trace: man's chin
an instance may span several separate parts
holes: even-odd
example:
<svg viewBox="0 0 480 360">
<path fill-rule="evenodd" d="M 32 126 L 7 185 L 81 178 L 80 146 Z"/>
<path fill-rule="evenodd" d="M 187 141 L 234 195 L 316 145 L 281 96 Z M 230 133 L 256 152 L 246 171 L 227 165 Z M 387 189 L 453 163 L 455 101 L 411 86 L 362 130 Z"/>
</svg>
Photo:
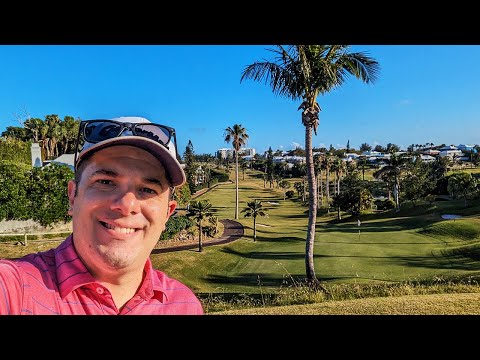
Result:
<svg viewBox="0 0 480 360">
<path fill-rule="evenodd" d="M 107 248 L 103 248 L 100 252 L 103 259 L 106 264 L 115 269 L 121 269 L 129 266 L 134 262 L 135 258 L 135 254 L 132 250 L 124 248 L 114 248 L 111 247 Z"/>
</svg>

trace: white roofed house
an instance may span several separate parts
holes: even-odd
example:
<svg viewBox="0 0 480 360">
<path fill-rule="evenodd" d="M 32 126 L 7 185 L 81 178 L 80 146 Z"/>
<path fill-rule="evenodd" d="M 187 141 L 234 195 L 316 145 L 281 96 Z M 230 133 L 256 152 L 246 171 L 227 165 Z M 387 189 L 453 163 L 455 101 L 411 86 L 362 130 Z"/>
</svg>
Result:
<svg viewBox="0 0 480 360">
<path fill-rule="evenodd" d="M 306 158 L 301 156 L 274 156 L 272 160 L 273 160 L 274 163 L 286 163 L 289 169 L 291 169 L 292 168 L 294 164 L 302 164 L 306 162 Z"/>
<path fill-rule="evenodd" d="M 429 155 L 425 154 L 421 154 L 420 157 L 421 160 L 425 162 L 431 162 L 435 161 L 436 157 Z"/>
<path fill-rule="evenodd" d="M 461 144 L 457 146 L 457 150 L 458 149 L 462 151 L 469 151 L 467 152 L 473 151 L 474 147 L 473 145 L 471 145 Z"/>
<path fill-rule="evenodd" d="M 435 157 L 439 155 L 440 151 L 435 149 L 429 149 L 424 151 L 423 150 L 422 154 L 427 155 L 433 156 Z"/>
<path fill-rule="evenodd" d="M 355 153 L 346 153 L 345 156 L 346 157 L 342 159 L 346 161 L 346 162 L 357 161 L 359 158 L 361 156 Z"/>
<path fill-rule="evenodd" d="M 455 160 L 459 158 L 464 156 L 463 152 L 455 146 L 453 145 L 448 145 L 450 146 L 446 146 L 439 149 L 440 151 L 438 155 L 438 156 L 443 157 L 449 157 L 453 160 Z"/>
<path fill-rule="evenodd" d="M 50 161 L 49 163 L 56 163 L 61 165 L 65 165 L 69 166 L 72 171 L 74 171 L 74 154 L 62 154 L 62 155 L 55 159 Z"/>
<path fill-rule="evenodd" d="M 56 163 L 60 165 L 65 165 L 69 167 L 74 172 L 74 154 L 63 154 L 55 159 L 46 161 L 42 161 L 42 156 L 40 146 L 36 143 L 31 143 L 31 149 L 32 167 L 40 167 L 47 166 L 51 163 Z"/>
<path fill-rule="evenodd" d="M 453 166 L 454 166 L 462 161 L 464 156 L 464 153 L 455 146 L 454 145 L 451 145 L 440 148 L 440 152 L 438 156 L 444 158 L 442 157 L 447 157 L 453 162 Z"/>
<path fill-rule="evenodd" d="M 460 144 L 457 148 L 463 152 L 463 155 L 460 160 L 465 161 L 472 161 L 473 154 L 477 153 L 477 150 L 476 150 L 474 145 L 470 145 Z"/>
<path fill-rule="evenodd" d="M 228 158 L 233 159 L 234 157 L 234 148 L 221 148 L 216 150 L 216 157 L 224 160 Z M 239 156 L 251 156 L 251 157 L 255 156 L 256 152 L 255 148 L 242 148 L 238 151 Z"/>
</svg>

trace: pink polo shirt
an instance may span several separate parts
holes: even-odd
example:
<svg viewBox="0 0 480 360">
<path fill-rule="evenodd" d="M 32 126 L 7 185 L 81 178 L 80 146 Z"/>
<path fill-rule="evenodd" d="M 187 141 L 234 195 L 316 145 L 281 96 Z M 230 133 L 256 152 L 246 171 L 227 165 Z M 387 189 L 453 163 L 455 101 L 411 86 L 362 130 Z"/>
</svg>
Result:
<svg viewBox="0 0 480 360">
<path fill-rule="evenodd" d="M 145 277 L 135 296 L 127 302 L 123 309 L 119 311 L 113 301 L 109 290 L 99 283 L 93 278 L 77 255 L 70 235 L 57 248 L 46 251 L 28 255 L 16 260 L 0 260 L 0 315 L 111 315 L 158 315 L 162 314 L 177 315 L 203 315 L 202 305 L 192 290 L 177 280 L 170 278 L 162 272 L 153 268 L 149 258 L 145 265 Z"/>
</svg>

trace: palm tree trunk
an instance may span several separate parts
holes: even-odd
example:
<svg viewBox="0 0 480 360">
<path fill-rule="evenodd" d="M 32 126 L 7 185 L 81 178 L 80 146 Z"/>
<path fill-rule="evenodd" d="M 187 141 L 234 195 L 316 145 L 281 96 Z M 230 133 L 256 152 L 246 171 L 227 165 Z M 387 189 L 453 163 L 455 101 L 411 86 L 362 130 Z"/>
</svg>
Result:
<svg viewBox="0 0 480 360">
<path fill-rule="evenodd" d="M 338 178 L 338 174 L 339 173 L 335 172 L 334 177 L 334 182 L 333 180 L 334 186 L 334 194 L 335 196 L 338 192 L 337 187 Z"/>
<path fill-rule="evenodd" d="M 399 191 L 400 193 L 398 181 L 399 180 L 395 179 L 393 195 L 394 195 L 395 206 L 396 212 L 398 212 L 400 211 L 399 198 Z"/>
<path fill-rule="evenodd" d="M 256 241 L 256 217 L 253 218 L 254 228 L 254 241 Z"/>
<path fill-rule="evenodd" d="M 326 173 L 326 197 L 327 207 L 327 211 L 329 214 L 330 196 L 330 181 L 329 176 L 330 178 L 330 172 L 328 167 L 327 166 Z"/>
<path fill-rule="evenodd" d="M 236 194 L 235 203 L 235 219 L 238 220 L 239 197 L 238 182 L 238 152 L 235 148 L 235 159 L 236 163 L 235 174 L 235 192 L 236 190 L 235 196 Z"/>
<path fill-rule="evenodd" d="M 322 176 L 322 172 L 320 169 L 319 174 L 317 179 L 318 187 L 317 191 L 319 195 L 319 200 L 316 201 L 318 201 L 317 208 L 323 205 L 323 191 Z"/>
<path fill-rule="evenodd" d="M 199 223 L 199 252 L 202 252 L 203 251 L 202 236 L 202 229 L 203 231 L 201 223 Z"/>
<path fill-rule="evenodd" d="M 308 176 L 308 172 L 307 175 L 302 178 L 303 186 L 303 191 L 302 200 L 304 204 L 306 201 L 306 176 L 307 178 Z"/>
<path fill-rule="evenodd" d="M 306 125 L 305 137 L 306 163 L 306 167 L 308 180 L 309 196 L 309 213 L 307 234 L 306 243 L 306 254 L 305 258 L 306 270 L 306 276 L 308 284 L 318 283 L 318 279 L 316 277 L 314 267 L 314 251 L 315 231 L 317 208 L 317 192 L 315 179 L 313 158 L 312 143 L 312 125 Z"/>
</svg>

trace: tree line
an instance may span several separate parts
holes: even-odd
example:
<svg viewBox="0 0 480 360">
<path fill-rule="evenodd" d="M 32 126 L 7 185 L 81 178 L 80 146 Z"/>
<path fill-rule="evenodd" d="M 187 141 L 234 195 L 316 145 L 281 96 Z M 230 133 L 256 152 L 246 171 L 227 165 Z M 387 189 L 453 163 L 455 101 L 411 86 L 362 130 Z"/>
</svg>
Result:
<svg viewBox="0 0 480 360">
<path fill-rule="evenodd" d="M 16 139 L 25 142 L 39 143 L 42 153 L 42 161 L 51 160 L 62 154 L 69 153 L 74 153 L 75 149 L 75 144 L 78 132 L 80 122 L 80 118 L 75 119 L 73 116 L 66 116 L 62 119 L 56 114 L 48 114 L 44 119 L 28 117 L 26 120 L 22 121 L 22 126 L 8 126 L 1 136 L 6 139 Z"/>
</svg>

